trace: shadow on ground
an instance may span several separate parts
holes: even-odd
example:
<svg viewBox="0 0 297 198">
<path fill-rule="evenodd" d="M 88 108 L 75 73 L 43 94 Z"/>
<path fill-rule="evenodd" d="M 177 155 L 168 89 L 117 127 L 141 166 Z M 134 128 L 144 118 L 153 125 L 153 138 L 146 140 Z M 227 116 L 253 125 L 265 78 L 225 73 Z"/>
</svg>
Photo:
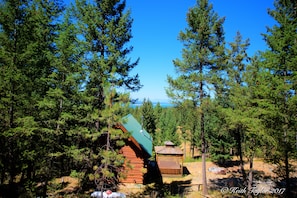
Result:
<svg viewBox="0 0 297 198">
<path fill-rule="evenodd" d="M 234 161 L 229 161 L 221 163 L 218 162 L 216 163 L 215 164 L 221 167 L 228 168 L 238 166 L 240 165 L 240 161 L 238 160 L 232 160 Z"/>
<path fill-rule="evenodd" d="M 287 190 L 286 188 L 286 184 L 284 180 L 280 180 L 277 178 L 268 176 L 262 171 L 255 171 L 254 173 L 255 175 L 253 183 L 253 187 L 252 194 L 254 194 L 254 197 L 297 197 L 297 178 L 290 178 L 290 194 L 286 194 Z M 222 197 L 246 197 L 248 190 L 244 183 L 244 182 L 241 176 L 237 174 L 233 174 L 228 178 L 223 178 L 210 180 L 209 189 L 213 191 L 221 192 Z"/>
<path fill-rule="evenodd" d="M 191 174 L 186 166 L 183 166 L 183 175 L 187 175 Z"/>
<path fill-rule="evenodd" d="M 174 181 L 168 184 L 166 183 L 155 183 L 154 185 L 150 185 L 146 186 L 143 192 L 136 193 L 132 194 L 129 194 L 128 198 L 137 198 L 141 197 L 148 196 L 151 198 L 163 197 L 174 196 L 182 197 L 187 194 L 190 185 L 192 181 L 191 180 L 188 180 L 184 181 Z"/>
</svg>

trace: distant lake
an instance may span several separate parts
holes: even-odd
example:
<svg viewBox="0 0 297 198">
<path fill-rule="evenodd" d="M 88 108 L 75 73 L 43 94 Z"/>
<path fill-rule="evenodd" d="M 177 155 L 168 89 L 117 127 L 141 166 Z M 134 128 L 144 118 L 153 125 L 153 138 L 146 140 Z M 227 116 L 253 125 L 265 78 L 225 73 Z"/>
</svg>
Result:
<svg viewBox="0 0 297 198">
<path fill-rule="evenodd" d="M 159 101 L 161 107 L 165 108 L 169 107 L 173 107 L 174 105 L 174 104 L 167 102 L 160 102 Z M 129 105 L 133 108 L 142 106 L 142 102 L 136 102 L 135 104 L 131 104 Z M 158 103 L 158 102 L 152 102 L 153 106 L 155 107 Z"/>
</svg>

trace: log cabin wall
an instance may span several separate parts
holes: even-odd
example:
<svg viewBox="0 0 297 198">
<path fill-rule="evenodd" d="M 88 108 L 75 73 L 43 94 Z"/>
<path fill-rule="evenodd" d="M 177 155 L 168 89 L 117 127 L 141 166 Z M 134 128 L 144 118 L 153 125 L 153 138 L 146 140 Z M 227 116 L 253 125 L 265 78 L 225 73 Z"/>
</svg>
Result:
<svg viewBox="0 0 297 198">
<path fill-rule="evenodd" d="M 125 156 L 128 163 L 130 163 L 130 166 L 132 166 L 132 168 L 126 166 L 125 169 L 126 174 L 126 178 L 121 181 L 123 183 L 130 183 L 143 184 L 144 180 L 144 175 L 146 168 L 144 168 L 145 166 L 145 154 L 134 145 L 133 144 L 130 140 L 121 150 L 123 155 Z"/>
<path fill-rule="evenodd" d="M 152 155 L 152 138 L 150 135 L 134 117 L 130 113 L 128 115 L 122 118 L 122 122 L 116 127 L 120 129 L 125 133 L 130 133 L 131 136 L 126 140 L 125 146 L 122 147 L 121 152 L 126 158 L 126 163 L 124 173 L 126 173 L 126 178 L 121 181 L 123 183 L 128 183 L 145 184 L 145 176 L 147 179 L 148 165 L 148 160 Z"/>
</svg>

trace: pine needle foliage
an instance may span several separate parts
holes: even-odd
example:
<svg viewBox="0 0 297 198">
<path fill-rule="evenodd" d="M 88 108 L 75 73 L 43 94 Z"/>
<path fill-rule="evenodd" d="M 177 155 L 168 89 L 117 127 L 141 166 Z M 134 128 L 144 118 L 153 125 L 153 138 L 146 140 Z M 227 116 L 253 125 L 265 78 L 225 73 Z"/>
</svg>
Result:
<svg viewBox="0 0 297 198">
<path fill-rule="evenodd" d="M 187 19 L 188 26 L 185 30 L 180 32 L 179 39 L 183 44 L 182 55 L 182 59 L 175 59 L 173 63 L 177 73 L 178 77 L 175 79 L 169 76 L 167 80 L 170 86 L 167 90 L 167 95 L 177 103 L 181 102 L 186 99 L 188 100 L 192 100 L 196 109 L 200 112 L 200 121 L 201 147 L 203 166 L 202 175 L 203 187 L 203 194 L 207 195 L 206 169 L 205 165 L 206 141 L 204 113 L 205 110 L 204 101 L 211 93 L 211 88 L 215 87 L 216 83 L 217 75 L 222 68 L 221 64 L 224 57 L 225 46 L 223 25 L 224 19 L 219 17 L 217 13 L 214 12 L 212 4 L 207 0 L 197 0 L 197 4 L 188 10 Z"/>
</svg>

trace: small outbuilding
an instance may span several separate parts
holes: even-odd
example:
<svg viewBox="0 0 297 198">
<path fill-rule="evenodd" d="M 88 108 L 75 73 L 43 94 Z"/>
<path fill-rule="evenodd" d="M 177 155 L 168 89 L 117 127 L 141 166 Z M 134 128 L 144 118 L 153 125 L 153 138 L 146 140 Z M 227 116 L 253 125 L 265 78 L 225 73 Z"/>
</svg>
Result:
<svg viewBox="0 0 297 198">
<path fill-rule="evenodd" d="M 174 145 L 175 144 L 170 141 L 166 141 L 164 146 L 155 146 L 156 158 L 157 163 L 160 171 L 163 176 L 182 176 L 183 174 L 183 152 L 179 147 Z"/>
<path fill-rule="evenodd" d="M 122 131 L 126 133 L 130 133 L 130 137 L 126 141 L 125 145 L 121 148 L 121 152 L 125 157 L 128 163 L 131 168 L 127 167 L 125 168 L 127 173 L 126 178 L 121 181 L 123 183 L 130 183 L 143 184 L 144 182 L 145 175 L 147 171 L 149 159 L 152 155 L 152 138 L 150 135 L 133 116 L 130 114 L 124 117 L 123 117 L 121 122 L 119 126 L 118 126 Z"/>
</svg>

